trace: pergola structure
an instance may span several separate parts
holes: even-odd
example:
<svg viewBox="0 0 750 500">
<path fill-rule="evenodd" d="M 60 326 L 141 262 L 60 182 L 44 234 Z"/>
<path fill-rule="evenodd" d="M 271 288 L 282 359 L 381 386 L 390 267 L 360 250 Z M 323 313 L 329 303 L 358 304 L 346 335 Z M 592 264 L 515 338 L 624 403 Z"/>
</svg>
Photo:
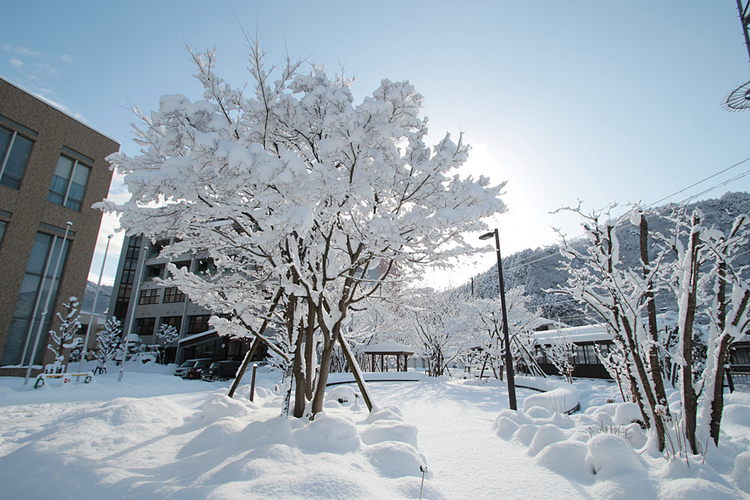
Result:
<svg viewBox="0 0 750 500">
<path fill-rule="evenodd" d="M 365 357 L 369 356 L 370 360 L 370 371 L 375 372 L 377 371 L 384 372 L 388 371 L 387 357 L 391 356 L 395 357 L 396 371 L 401 372 L 406 372 L 408 357 L 415 353 L 414 348 L 390 341 L 385 342 L 366 347 L 364 351 Z"/>
</svg>

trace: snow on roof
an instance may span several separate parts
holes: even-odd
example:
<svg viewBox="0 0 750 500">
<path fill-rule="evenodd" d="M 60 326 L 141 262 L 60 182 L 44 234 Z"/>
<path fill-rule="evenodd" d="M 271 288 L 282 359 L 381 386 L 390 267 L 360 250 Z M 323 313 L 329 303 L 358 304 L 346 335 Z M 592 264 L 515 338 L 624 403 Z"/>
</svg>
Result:
<svg viewBox="0 0 750 500">
<path fill-rule="evenodd" d="M 379 343 L 365 348 L 365 354 L 385 354 L 387 353 L 414 354 L 415 350 L 411 347 L 404 345 L 391 341 L 387 341 L 385 342 Z"/>
<path fill-rule="evenodd" d="M 601 324 L 596 325 L 588 325 L 582 326 L 548 330 L 539 332 L 532 335 L 533 339 L 540 344 L 548 344 L 552 341 L 556 340 L 561 336 L 568 336 L 572 342 L 588 342 L 612 340 L 612 336 L 607 330 L 606 326 Z"/>
<path fill-rule="evenodd" d="M 178 341 L 178 344 L 180 344 L 201 338 L 202 337 L 217 333 L 215 329 L 211 329 L 206 331 L 191 335 L 183 338 Z"/>
</svg>

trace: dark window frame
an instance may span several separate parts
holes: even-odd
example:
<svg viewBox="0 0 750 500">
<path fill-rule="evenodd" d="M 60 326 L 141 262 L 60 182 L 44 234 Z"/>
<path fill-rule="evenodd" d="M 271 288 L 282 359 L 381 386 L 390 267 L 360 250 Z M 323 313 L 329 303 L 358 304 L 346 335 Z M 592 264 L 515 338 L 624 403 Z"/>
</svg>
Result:
<svg viewBox="0 0 750 500">
<path fill-rule="evenodd" d="M 144 305 L 159 304 L 159 289 L 142 289 L 139 294 L 138 305 Z"/>
<path fill-rule="evenodd" d="M 186 297 L 184 293 L 180 291 L 178 287 L 169 287 L 165 289 L 162 303 L 181 303 L 185 301 Z"/>
</svg>

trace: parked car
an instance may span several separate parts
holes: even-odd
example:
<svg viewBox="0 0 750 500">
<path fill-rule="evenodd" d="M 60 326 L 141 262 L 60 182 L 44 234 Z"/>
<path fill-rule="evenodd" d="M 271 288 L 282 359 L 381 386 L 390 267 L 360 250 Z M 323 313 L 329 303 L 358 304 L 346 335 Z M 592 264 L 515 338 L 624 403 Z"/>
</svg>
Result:
<svg viewBox="0 0 750 500">
<path fill-rule="evenodd" d="M 200 361 L 206 361 L 211 362 L 211 360 L 207 358 L 196 358 L 190 359 L 182 363 L 179 367 L 175 369 L 174 375 L 179 376 L 186 379 L 188 372 L 188 370 L 194 367 Z M 197 377 L 200 378 L 200 376 Z"/>
<path fill-rule="evenodd" d="M 241 364 L 239 361 L 216 361 L 211 364 L 208 369 L 203 370 L 201 377 L 202 380 L 207 381 L 222 381 L 231 379 L 235 377 L 237 370 Z"/>
<path fill-rule="evenodd" d="M 183 378 L 190 379 L 200 379 L 202 372 L 210 366 L 213 360 L 209 359 L 198 359 L 193 366 L 188 368 L 186 374 Z"/>
<path fill-rule="evenodd" d="M 198 359 L 190 359 L 183 362 L 180 366 L 175 369 L 174 376 L 185 377 L 188 369 L 194 366 Z"/>
</svg>

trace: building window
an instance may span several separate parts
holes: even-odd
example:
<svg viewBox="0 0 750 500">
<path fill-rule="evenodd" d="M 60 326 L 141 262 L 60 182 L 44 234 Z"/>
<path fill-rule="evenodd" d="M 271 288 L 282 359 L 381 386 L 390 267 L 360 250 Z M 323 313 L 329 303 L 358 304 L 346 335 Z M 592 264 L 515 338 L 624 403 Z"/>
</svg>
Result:
<svg viewBox="0 0 750 500">
<path fill-rule="evenodd" d="M 45 317 L 41 330 L 39 326 L 42 318 L 42 314 L 48 301 L 51 306 L 55 304 L 61 275 L 63 274 L 70 244 L 68 240 L 63 247 L 63 237 L 37 233 L 12 317 L 7 339 L 0 361 L 0 365 L 28 365 L 31 360 L 34 338 L 38 331 L 42 331 L 33 364 L 41 364 L 45 350 L 47 335 L 53 314 L 49 312 Z M 60 264 L 56 274 L 54 274 L 61 251 Z"/>
<path fill-rule="evenodd" d="M 174 316 L 172 317 L 162 317 L 161 320 L 161 325 L 170 325 L 174 327 L 177 331 L 178 332 L 180 332 L 181 324 L 181 319 L 183 319 L 179 316 Z"/>
<path fill-rule="evenodd" d="M 195 274 L 200 275 L 212 275 L 216 273 L 216 267 L 212 258 L 204 258 L 197 261 Z"/>
<path fill-rule="evenodd" d="M 2 244 L 2 241 L 4 233 L 6 223 L 2 221 L 0 221 L 0 244 Z"/>
<path fill-rule="evenodd" d="M 185 301 L 185 294 L 179 291 L 178 287 L 170 287 L 165 290 L 164 294 L 163 303 L 177 303 Z"/>
<path fill-rule="evenodd" d="M 154 331 L 156 318 L 152 317 L 145 318 L 138 318 L 137 320 L 135 333 L 140 336 L 148 336 L 153 335 Z"/>
<path fill-rule="evenodd" d="M 159 300 L 159 289 L 149 289 L 140 291 L 139 300 L 138 304 L 141 305 L 154 304 L 158 304 Z"/>
<path fill-rule="evenodd" d="M 33 142 L 19 135 L 15 132 L 0 128 L 0 184 L 7 186 L 14 189 L 18 189 L 26 168 Z"/>
<path fill-rule="evenodd" d="M 170 239 L 161 239 L 163 240 L 158 240 L 150 246 L 149 258 L 154 258 L 158 257 L 163 248 L 170 244 Z"/>
<path fill-rule="evenodd" d="M 147 266 L 144 273 L 143 282 L 151 281 L 156 278 L 162 278 L 164 274 L 165 266 L 164 264 L 157 265 Z"/>
<path fill-rule="evenodd" d="M 187 334 L 189 335 L 203 332 L 209 330 L 209 323 L 210 315 L 201 315 L 197 316 L 190 316 L 189 319 L 188 331 Z"/>
<path fill-rule="evenodd" d="M 128 246 L 126 250 L 126 255 L 123 266 L 123 270 L 117 294 L 114 310 L 114 317 L 121 319 L 126 317 L 135 276 L 135 272 L 142 242 L 142 236 L 131 236 L 128 240 Z"/>
<path fill-rule="evenodd" d="M 74 210 L 80 211 L 90 171 L 90 168 L 83 165 L 77 161 L 61 155 L 59 159 L 48 195 L 47 200 Z"/>
</svg>

